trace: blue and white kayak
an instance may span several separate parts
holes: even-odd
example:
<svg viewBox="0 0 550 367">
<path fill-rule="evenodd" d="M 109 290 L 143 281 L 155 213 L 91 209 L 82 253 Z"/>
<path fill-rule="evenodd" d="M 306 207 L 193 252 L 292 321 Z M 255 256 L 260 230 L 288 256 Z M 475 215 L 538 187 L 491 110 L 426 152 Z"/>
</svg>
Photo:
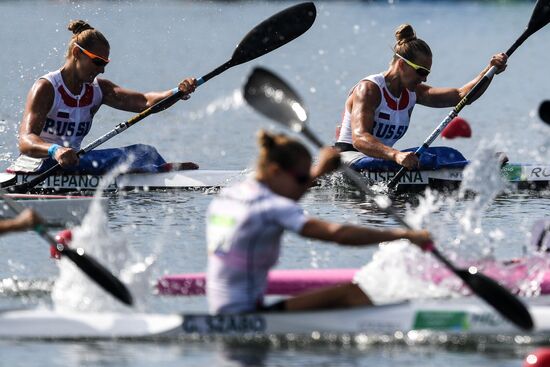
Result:
<svg viewBox="0 0 550 367">
<path fill-rule="evenodd" d="M 266 313 L 255 313 L 215 316 L 204 314 L 157 314 L 124 312 L 112 313 L 54 311 L 45 309 L 0 311 L 0 339 L 88 340 L 93 339 L 176 339 L 188 337 L 207 336 L 253 337 L 292 336 L 317 339 L 325 335 L 379 335 L 400 336 L 413 341 L 417 338 L 425 338 L 432 333 L 467 336 L 528 336 L 522 340 L 534 342 L 550 337 L 550 304 L 545 297 L 525 300 L 534 320 L 535 328 L 530 334 L 520 330 L 502 318 L 491 307 L 474 297 L 457 299 L 417 300 L 371 307 L 363 307 L 325 311 Z"/>
<path fill-rule="evenodd" d="M 434 170 L 415 170 L 407 171 L 400 180 L 396 191 L 411 192 L 423 190 L 428 187 L 439 189 L 455 189 L 459 187 L 463 179 L 463 168 L 443 168 Z M 507 182 L 517 189 L 528 190 L 539 190 L 544 189 L 550 186 L 550 165 L 517 163 L 506 163 L 501 168 L 501 175 L 504 181 Z M 397 173 L 397 171 L 384 171 L 362 170 L 361 172 L 370 184 L 382 184 L 391 180 Z"/>
<path fill-rule="evenodd" d="M 471 163 L 458 150 L 448 147 L 431 147 L 421 155 L 419 160 L 420 170 L 406 171 L 396 187 L 397 191 L 409 192 L 423 190 L 428 187 L 439 189 L 455 189 L 459 187 L 464 178 L 463 172 Z M 498 153 L 497 158 L 501 164 L 501 175 L 503 180 L 520 189 L 539 189 L 548 187 L 550 180 L 550 165 L 542 164 L 510 163 L 504 153 Z M 383 184 L 391 181 L 402 167 L 395 162 L 366 156 L 356 151 L 344 151 L 341 158 L 349 164 L 353 169 L 362 173 L 370 184 Z M 403 151 L 416 151 L 416 148 L 410 148 Z"/>
</svg>

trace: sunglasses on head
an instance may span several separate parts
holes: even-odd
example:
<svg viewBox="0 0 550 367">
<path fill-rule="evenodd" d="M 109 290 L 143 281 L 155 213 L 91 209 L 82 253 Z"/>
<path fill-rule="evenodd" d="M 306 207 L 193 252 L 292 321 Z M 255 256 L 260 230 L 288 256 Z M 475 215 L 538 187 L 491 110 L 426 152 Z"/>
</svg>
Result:
<svg viewBox="0 0 550 367">
<path fill-rule="evenodd" d="M 79 48 L 84 54 L 90 58 L 93 63 L 97 66 L 104 67 L 110 62 L 110 59 L 107 59 L 103 57 L 97 55 L 87 50 L 81 46 L 77 43 L 75 43 L 75 46 Z"/>
<path fill-rule="evenodd" d="M 416 64 L 400 55 L 396 53 L 395 52 L 395 56 L 396 56 L 404 61 L 415 70 L 418 75 L 422 77 L 426 77 L 430 74 L 431 70 L 417 64 Z"/>
<path fill-rule="evenodd" d="M 298 184 L 303 185 L 304 185 L 310 182 L 311 178 L 309 171 L 307 174 L 299 173 L 293 170 L 284 170 L 291 175 Z"/>
</svg>

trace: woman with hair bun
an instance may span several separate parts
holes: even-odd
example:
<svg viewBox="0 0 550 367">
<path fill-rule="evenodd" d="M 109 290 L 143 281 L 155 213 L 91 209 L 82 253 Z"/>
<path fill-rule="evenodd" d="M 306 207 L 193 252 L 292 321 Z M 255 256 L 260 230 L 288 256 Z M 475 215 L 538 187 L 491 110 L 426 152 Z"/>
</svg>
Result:
<svg viewBox="0 0 550 367">
<path fill-rule="evenodd" d="M 278 261 L 281 245 L 281 237 L 284 231 L 288 230 L 307 238 L 336 242 L 343 245 L 357 246 L 368 245 L 404 238 L 420 246 L 431 241 L 430 234 L 424 230 L 392 229 L 377 229 L 329 222 L 308 216 L 297 202 L 317 178 L 334 170 L 339 165 L 339 152 L 333 148 L 322 148 L 317 166 L 311 167 L 312 158 L 309 152 L 301 143 L 284 135 L 275 135 L 262 131 L 259 135 L 260 152 L 254 177 L 228 188 L 223 189 L 210 205 L 207 214 L 207 242 L 208 248 L 207 293 L 210 314 L 264 311 L 290 311 L 350 307 L 373 304 L 357 284 L 351 283 L 302 294 L 271 305 L 265 305 L 263 300 L 267 285 L 268 272 Z"/>
<path fill-rule="evenodd" d="M 97 77 L 105 71 L 109 61 L 110 44 L 102 33 L 83 20 L 69 22 L 68 28 L 73 34 L 69 42 L 64 65 L 58 70 L 48 73 L 37 80 L 29 91 L 19 132 L 19 148 L 21 154 L 8 170 L 14 172 L 41 172 L 57 163 L 63 168 L 84 173 L 101 174 L 132 156 L 131 170 L 138 171 L 154 170 L 166 163 L 153 147 L 139 144 L 119 149 L 93 150 L 86 154 L 79 160 L 77 154 L 83 139 L 90 130 L 95 113 L 104 104 L 116 109 L 133 112 L 140 112 L 172 94 L 173 90 L 158 92 L 141 93 L 124 88 L 108 80 Z M 188 99 L 196 86 L 196 80 L 188 77 L 179 84 L 178 89 L 184 93 L 182 99 Z"/>
<path fill-rule="evenodd" d="M 432 87 L 426 83 L 432 64 L 432 53 L 427 43 L 417 37 L 411 25 L 403 23 L 395 32 L 396 42 L 393 48 L 393 55 L 388 70 L 382 73 L 367 76 L 352 88 L 346 100 L 343 118 L 335 146 L 341 150 L 343 160 L 357 169 L 365 168 L 363 163 L 369 161 L 373 158 L 394 162 L 409 169 L 418 168 L 419 160 L 413 151 L 402 152 L 392 147 L 407 131 L 411 114 L 416 103 L 431 107 L 453 107 L 464 97 L 492 66 L 498 67 L 497 74 L 506 69 L 507 55 L 502 53 L 493 56 L 488 66 L 476 78 L 459 88 L 450 88 Z M 468 101 L 470 103 L 481 96 L 490 83 L 487 83 L 476 96 Z"/>
</svg>

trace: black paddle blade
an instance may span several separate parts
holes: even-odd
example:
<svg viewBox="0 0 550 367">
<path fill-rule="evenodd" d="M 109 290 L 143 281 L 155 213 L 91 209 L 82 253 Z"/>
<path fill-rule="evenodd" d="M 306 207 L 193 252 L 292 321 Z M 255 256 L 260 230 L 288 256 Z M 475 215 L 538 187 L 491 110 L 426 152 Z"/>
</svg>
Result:
<svg viewBox="0 0 550 367">
<path fill-rule="evenodd" d="M 102 265 L 97 262 L 93 257 L 89 256 L 82 251 L 78 251 L 68 247 L 64 247 L 61 254 L 67 257 L 87 275 L 104 289 L 122 302 L 130 306 L 133 305 L 133 298 L 126 286 L 108 270 Z"/>
<path fill-rule="evenodd" d="M 533 11 L 533 13 L 527 27 L 527 29 L 531 35 L 532 34 L 539 30 L 543 27 L 550 22 L 550 0 L 538 0 Z"/>
<path fill-rule="evenodd" d="M 10 186 L 8 186 L 4 188 L 7 192 L 11 193 L 20 194 L 29 192 L 34 186 L 35 185 L 30 185 L 29 182 L 25 182 L 27 183 L 18 184 Z"/>
<path fill-rule="evenodd" d="M 243 94 L 246 101 L 255 109 L 262 114 L 271 119 L 281 123 L 295 131 L 301 131 L 307 121 L 308 115 L 299 96 L 288 84 L 271 72 L 263 68 L 257 67 L 253 71 L 243 89 Z"/>
<path fill-rule="evenodd" d="M 237 46 L 231 58 L 232 65 L 238 65 L 254 59 L 272 51 L 286 44 L 306 32 L 312 25 L 316 17 L 316 10 L 315 5 L 311 2 L 306 2 L 290 7 L 270 17 L 252 29 L 242 40 Z"/>
<path fill-rule="evenodd" d="M 511 56 L 515 51 L 526 39 L 546 25 L 550 22 L 550 0 L 538 0 L 536 4 L 532 14 L 529 22 L 525 30 L 522 34 L 510 48 L 506 52 L 507 56 Z"/>
<path fill-rule="evenodd" d="M 469 271 L 461 269 L 455 269 L 455 273 L 470 287 L 473 292 L 494 308 L 504 317 L 519 327 L 524 330 L 533 330 L 534 324 L 531 315 L 526 307 L 517 297 L 513 295 L 494 280 L 479 272 L 471 273 Z"/>
<path fill-rule="evenodd" d="M 540 104 L 538 113 L 541 120 L 548 124 L 550 124 L 550 100 L 545 100 L 547 101 L 544 101 Z"/>
</svg>

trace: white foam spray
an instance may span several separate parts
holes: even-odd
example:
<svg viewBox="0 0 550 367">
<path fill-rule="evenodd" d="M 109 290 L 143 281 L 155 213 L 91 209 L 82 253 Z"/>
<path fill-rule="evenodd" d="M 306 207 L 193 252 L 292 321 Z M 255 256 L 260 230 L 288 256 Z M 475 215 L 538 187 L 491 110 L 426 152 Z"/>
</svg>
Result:
<svg viewBox="0 0 550 367">
<path fill-rule="evenodd" d="M 242 93 L 239 89 L 235 89 L 231 94 L 232 95 L 222 97 L 215 100 L 210 103 L 205 107 L 197 111 L 192 111 L 188 113 L 188 118 L 191 120 L 201 120 L 205 118 L 205 116 L 209 116 L 219 112 L 238 109 L 244 105 L 244 99 Z"/>
<path fill-rule="evenodd" d="M 118 278 L 127 285 L 134 297 L 135 304 L 134 308 L 138 310 L 146 308 L 144 295 L 150 294 L 150 287 L 149 283 L 152 266 L 155 262 L 155 256 L 143 258 L 136 254 L 122 237 L 114 235 L 109 231 L 107 218 L 99 200 L 94 200 L 81 225 L 72 229 L 72 235 L 71 248 L 79 247 L 107 268 Z M 56 310 L 91 311 L 122 310 L 127 308 L 90 279 L 75 265 L 70 260 L 62 258 L 59 263 L 60 273 L 52 291 L 52 300 Z M 124 172 L 129 168 L 127 163 L 118 167 L 103 178 L 95 195 L 96 199 L 102 196 L 102 192 L 117 175 Z"/>
<path fill-rule="evenodd" d="M 425 228 L 429 229 L 439 250 L 460 267 L 472 263 L 479 264 L 482 269 L 486 268 L 498 278 L 505 271 L 511 271 L 513 265 L 496 262 L 493 256 L 493 247 L 504 234 L 498 229 L 484 230 L 482 219 L 484 214 L 497 195 L 507 189 L 500 175 L 500 164 L 497 159 L 496 150 L 499 140 L 497 136 L 494 142 L 482 142 L 473 156 L 477 157 L 463 170 L 463 179 L 457 198 L 442 196 L 428 189 L 420 199 L 418 207 L 414 209 L 408 207 L 405 219 L 415 228 Z M 419 249 L 405 241 L 395 241 L 387 244 L 381 244 L 371 261 L 358 272 L 355 279 L 375 302 L 387 302 L 405 298 L 409 299 L 416 298 L 454 296 L 467 293 L 461 281 L 429 254 L 421 253 Z M 525 295 L 534 295 L 540 287 L 540 272 L 533 271 L 529 268 L 541 269 L 541 259 L 534 257 L 527 260 L 527 272 L 525 277 L 507 277 L 509 287 L 517 289 Z M 450 230 L 440 223 L 458 223 L 457 227 Z M 446 219 L 441 220 L 442 214 Z"/>
</svg>

